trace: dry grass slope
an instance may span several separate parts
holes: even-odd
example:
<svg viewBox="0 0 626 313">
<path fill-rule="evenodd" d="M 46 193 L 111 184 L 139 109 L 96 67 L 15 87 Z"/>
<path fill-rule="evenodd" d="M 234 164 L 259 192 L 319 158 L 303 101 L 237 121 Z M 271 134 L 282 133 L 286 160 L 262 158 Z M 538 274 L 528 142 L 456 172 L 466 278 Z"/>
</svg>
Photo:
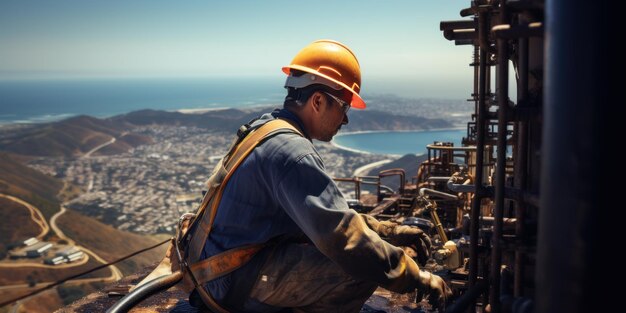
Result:
<svg viewBox="0 0 626 313">
<path fill-rule="evenodd" d="M 68 212 L 61 216 L 58 221 L 58 225 L 65 233 L 69 237 L 75 240 L 80 244 L 88 247 L 107 261 L 112 261 L 120 257 L 141 249 L 155 244 L 164 239 L 161 238 L 144 236 L 121 231 L 90 218 L 84 216 L 72 210 L 68 210 Z M 146 266 L 154 263 L 160 261 L 164 254 L 166 249 L 166 244 L 154 250 L 148 251 L 123 262 L 119 266 L 120 270 L 126 275 L 133 273 Z"/>
<path fill-rule="evenodd" d="M 35 236 L 39 234 L 41 229 L 31 218 L 30 215 L 29 210 L 21 205 L 5 198 L 0 198 L 0 260 L 6 256 L 7 248 L 9 244 Z M 19 224 L 19 228 L 15 226 Z"/>
<path fill-rule="evenodd" d="M 40 209 L 43 215 L 48 219 L 59 210 L 59 202 L 56 196 L 63 187 L 63 183 L 59 180 L 41 173 L 22 164 L 9 155 L 5 153 L 0 152 L 0 193 L 12 195 L 30 203 Z"/>
<path fill-rule="evenodd" d="M 32 156 L 57 156 L 74 157 L 82 155 L 115 137 L 117 141 L 113 144 L 114 148 L 108 150 L 114 153 L 124 152 L 133 147 L 142 144 L 152 142 L 149 137 L 137 135 L 121 135 L 130 127 L 127 123 L 85 116 L 78 116 L 57 122 L 37 125 L 9 135 L 5 134 L 0 141 L 0 150 L 7 151 L 18 154 Z"/>
</svg>

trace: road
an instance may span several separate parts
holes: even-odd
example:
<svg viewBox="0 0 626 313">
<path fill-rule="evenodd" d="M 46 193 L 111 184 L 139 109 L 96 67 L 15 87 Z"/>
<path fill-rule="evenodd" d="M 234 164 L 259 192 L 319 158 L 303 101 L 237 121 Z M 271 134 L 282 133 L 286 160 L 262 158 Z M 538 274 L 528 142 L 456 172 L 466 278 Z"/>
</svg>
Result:
<svg viewBox="0 0 626 313">
<path fill-rule="evenodd" d="M 98 150 L 108 145 L 112 144 L 116 142 L 116 138 L 114 137 L 112 137 L 112 139 L 92 149 L 83 155 L 82 158 L 87 158 L 91 156 L 91 154 L 92 154 Z M 125 135 L 124 133 L 123 135 Z"/>
<path fill-rule="evenodd" d="M 26 207 L 30 212 L 32 220 L 40 226 L 42 230 L 41 230 L 40 234 L 36 236 L 38 239 L 42 239 L 46 235 L 50 229 L 50 227 L 41 213 L 37 208 L 31 205 L 31 204 L 13 196 L 2 194 L 0 194 L 0 197 L 5 198 L 18 203 Z"/>
<path fill-rule="evenodd" d="M 9 195 L 0 194 L 1 197 L 14 201 L 23 205 L 30 210 L 32 219 L 42 227 L 42 233 L 37 237 L 41 239 L 51 228 L 60 239 L 66 240 L 69 244 L 74 245 L 95 259 L 104 264 L 109 263 L 94 252 L 85 247 L 77 245 L 75 241 L 65 235 L 56 223 L 58 217 L 67 211 L 64 205 L 61 205 L 61 210 L 53 215 L 50 220 L 49 226 L 39 209 L 20 199 Z M 109 266 L 111 271 L 111 275 L 107 277 L 75 279 L 64 283 L 67 284 L 81 284 L 91 282 L 109 282 L 116 281 L 122 278 L 124 274 L 114 265 Z M 87 262 L 88 257 L 85 257 L 83 261 L 61 265 L 53 266 L 43 264 L 25 263 L 0 264 L 0 267 L 22 267 L 26 266 L 43 267 L 53 267 L 56 269 L 78 266 Z M 32 287 L 27 284 L 19 284 L 4 286 L 0 286 L 0 290 L 32 288 L 41 288 L 54 282 L 41 282 Z M 17 312 L 22 304 L 26 301 L 38 295 L 34 296 L 18 301 L 12 307 L 11 312 Z"/>
<path fill-rule="evenodd" d="M 100 262 L 104 264 L 109 263 L 94 252 L 83 246 L 77 245 L 75 241 L 65 235 L 59 227 L 57 226 L 56 221 L 58 217 L 65 213 L 67 209 L 66 209 L 64 205 L 61 205 L 61 210 L 52 216 L 50 220 L 50 224 L 53 230 L 57 235 L 61 239 L 67 240 L 68 244 L 74 245 L 79 248 L 86 253 L 90 254 L 93 257 Z M 112 275 L 109 279 L 116 281 L 122 278 L 124 276 L 119 269 L 114 264 L 108 267 L 111 269 Z"/>
</svg>

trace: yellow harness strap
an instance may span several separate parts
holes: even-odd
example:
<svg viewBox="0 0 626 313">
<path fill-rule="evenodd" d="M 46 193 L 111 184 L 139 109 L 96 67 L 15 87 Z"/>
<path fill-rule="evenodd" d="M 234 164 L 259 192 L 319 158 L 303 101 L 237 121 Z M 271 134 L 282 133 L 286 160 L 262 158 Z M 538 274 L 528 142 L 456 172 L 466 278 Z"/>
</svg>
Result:
<svg viewBox="0 0 626 313">
<path fill-rule="evenodd" d="M 233 271 L 249 261 L 265 244 L 258 244 L 232 249 L 224 252 L 194 264 L 190 266 L 190 270 L 196 278 L 196 283 L 201 284 L 210 281 Z"/>
<path fill-rule="evenodd" d="M 257 252 L 263 248 L 264 244 L 259 244 L 241 247 L 226 251 L 204 260 L 198 261 L 212 227 L 223 192 L 228 181 L 236 169 L 255 148 L 260 143 L 271 136 L 279 133 L 292 132 L 302 136 L 302 132 L 294 125 L 285 120 L 276 119 L 266 123 L 248 134 L 238 145 L 234 146 L 218 165 L 211 178 L 209 191 L 207 192 L 199 209 L 194 222 L 199 224 L 191 234 L 187 254 L 187 273 L 184 277 L 192 282 L 203 301 L 213 312 L 229 313 L 216 303 L 211 296 L 201 285 L 206 282 L 210 281 L 233 271 L 247 263 Z M 207 213 L 206 207 L 211 208 Z"/>
</svg>

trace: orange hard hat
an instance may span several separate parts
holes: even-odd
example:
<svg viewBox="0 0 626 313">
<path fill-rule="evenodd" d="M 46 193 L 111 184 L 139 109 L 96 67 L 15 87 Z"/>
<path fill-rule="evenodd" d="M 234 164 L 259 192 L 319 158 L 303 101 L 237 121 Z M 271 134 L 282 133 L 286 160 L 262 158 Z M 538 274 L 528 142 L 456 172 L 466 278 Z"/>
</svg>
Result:
<svg viewBox="0 0 626 313">
<path fill-rule="evenodd" d="M 282 68 L 283 72 L 290 76 L 287 81 L 286 87 L 301 87 L 315 83 L 321 83 L 337 90 L 344 88 L 350 91 L 353 95 L 350 105 L 355 108 L 359 109 L 363 109 L 367 106 L 359 95 L 361 82 L 361 76 L 360 67 L 357 59 L 353 52 L 345 45 L 336 41 L 330 40 L 317 40 L 305 47 L 295 56 L 290 65 Z M 292 69 L 301 71 L 314 75 L 306 75 L 306 82 L 296 82 L 296 78 L 290 75 Z M 290 84 L 290 79 L 294 83 Z M 316 76 L 320 76 L 318 80 Z"/>
</svg>

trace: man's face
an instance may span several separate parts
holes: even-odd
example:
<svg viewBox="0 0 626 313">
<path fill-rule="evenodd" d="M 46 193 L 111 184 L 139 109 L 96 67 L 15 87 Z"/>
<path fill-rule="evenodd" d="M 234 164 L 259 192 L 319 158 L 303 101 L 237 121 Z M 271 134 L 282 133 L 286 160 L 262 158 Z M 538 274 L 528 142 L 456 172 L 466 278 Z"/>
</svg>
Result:
<svg viewBox="0 0 626 313">
<path fill-rule="evenodd" d="M 321 141 L 328 142 L 337 134 L 342 125 L 348 124 L 349 121 L 347 116 L 347 112 L 349 108 L 349 104 L 339 98 L 332 95 L 321 92 L 322 98 L 325 103 L 322 104 L 320 112 L 320 118 L 318 138 L 315 138 Z"/>
</svg>

